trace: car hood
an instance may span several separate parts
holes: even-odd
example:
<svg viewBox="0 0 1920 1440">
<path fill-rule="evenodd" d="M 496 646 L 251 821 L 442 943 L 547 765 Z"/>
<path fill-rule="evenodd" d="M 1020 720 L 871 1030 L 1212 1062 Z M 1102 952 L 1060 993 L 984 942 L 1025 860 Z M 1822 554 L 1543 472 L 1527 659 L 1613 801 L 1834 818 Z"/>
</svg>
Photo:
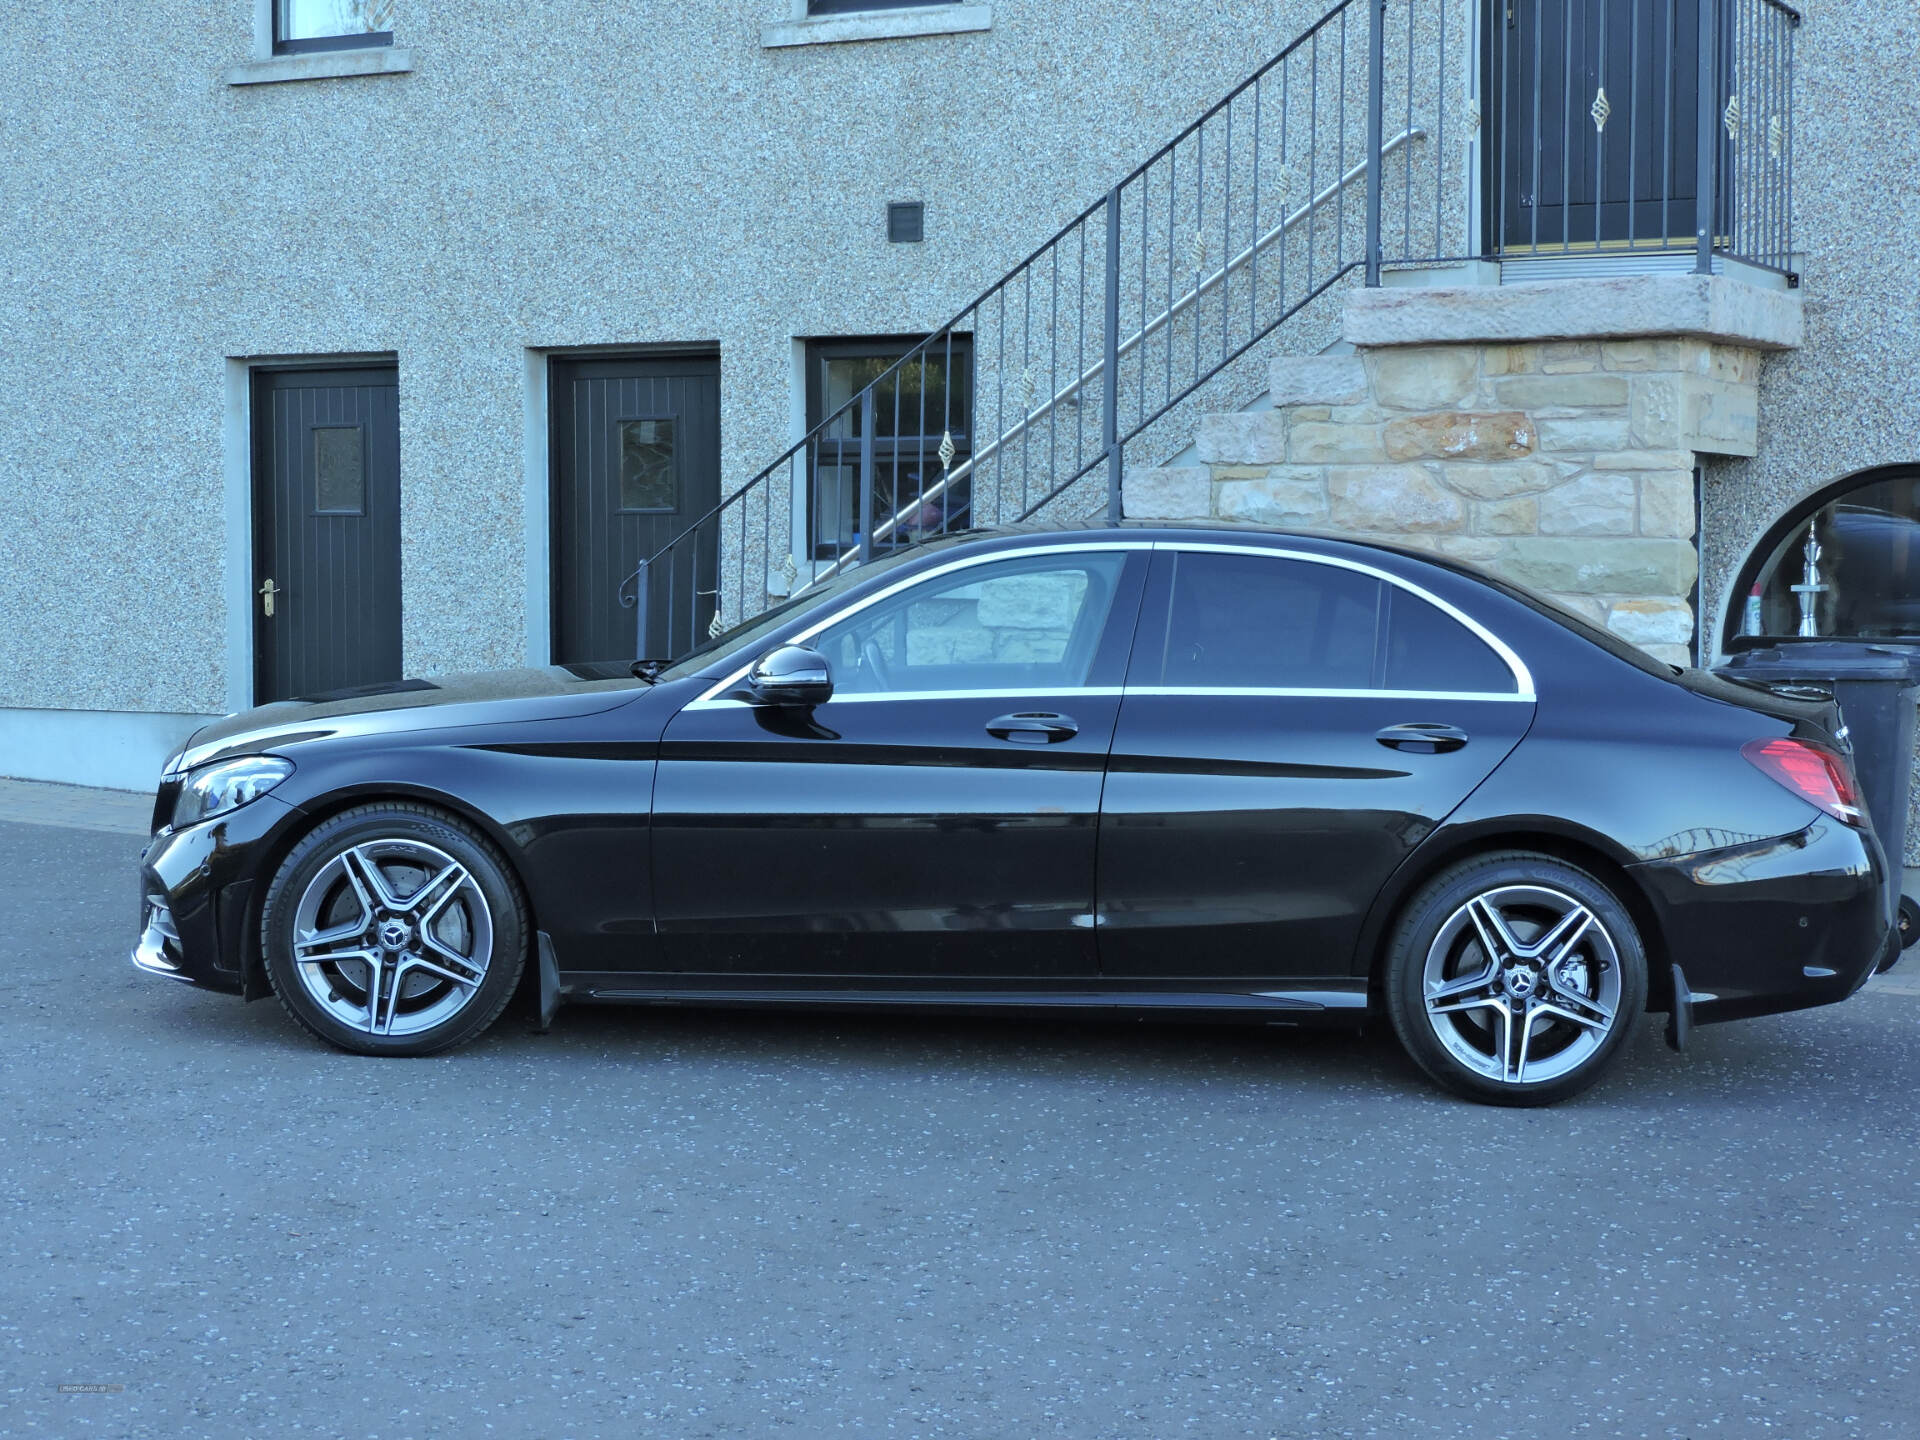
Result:
<svg viewBox="0 0 1920 1440">
<path fill-rule="evenodd" d="M 197 730 L 167 768 L 171 774 L 226 756 L 274 750 L 347 734 L 366 735 L 589 714 L 619 705 L 648 687 L 622 664 L 604 663 L 477 672 L 403 681 L 271 703 L 221 718 Z"/>
</svg>

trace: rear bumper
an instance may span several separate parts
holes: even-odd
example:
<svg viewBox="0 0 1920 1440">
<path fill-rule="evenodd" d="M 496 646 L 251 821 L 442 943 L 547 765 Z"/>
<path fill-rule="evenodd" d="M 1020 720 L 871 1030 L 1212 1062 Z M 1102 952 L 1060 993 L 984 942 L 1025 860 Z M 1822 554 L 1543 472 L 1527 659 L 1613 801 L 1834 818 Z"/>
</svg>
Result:
<svg viewBox="0 0 1920 1440">
<path fill-rule="evenodd" d="M 1846 999 L 1863 984 L 1898 941 L 1895 919 L 1896 889 L 1877 840 L 1869 833 L 1824 818 L 1794 835 L 1630 867 L 1658 910 L 1671 961 L 1681 967 L 1692 995 L 1692 1020 L 1709 1023 L 1812 1007 Z"/>
</svg>

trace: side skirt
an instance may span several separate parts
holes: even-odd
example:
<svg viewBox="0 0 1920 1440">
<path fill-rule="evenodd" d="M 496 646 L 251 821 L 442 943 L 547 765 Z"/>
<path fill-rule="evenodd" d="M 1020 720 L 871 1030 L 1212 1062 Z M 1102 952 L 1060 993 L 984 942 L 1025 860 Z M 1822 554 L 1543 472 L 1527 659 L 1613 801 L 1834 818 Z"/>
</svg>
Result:
<svg viewBox="0 0 1920 1440">
<path fill-rule="evenodd" d="M 682 985 L 646 984 L 660 977 L 617 973 L 562 972 L 562 988 L 568 1001 L 670 1007 L 749 1009 L 801 1009 L 841 1012 L 886 1009 L 910 1012 L 984 1015 L 1049 1014 L 1071 1011 L 1114 1016 L 1210 1019 L 1272 1024 L 1360 1023 L 1369 1013 L 1365 980 L 1272 990 L 1210 990 L 971 988 L 849 986 L 827 983 L 769 986 L 764 983 L 714 986 L 710 977 L 688 977 L 705 983 Z"/>
</svg>

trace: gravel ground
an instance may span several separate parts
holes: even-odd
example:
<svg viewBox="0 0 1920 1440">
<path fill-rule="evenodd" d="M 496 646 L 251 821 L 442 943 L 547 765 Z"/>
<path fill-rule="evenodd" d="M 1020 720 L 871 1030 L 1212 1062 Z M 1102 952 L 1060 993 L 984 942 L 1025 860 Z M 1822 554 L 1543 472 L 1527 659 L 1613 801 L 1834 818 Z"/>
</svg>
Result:
<svg viewBox="0 0 1920 1440">
<path fill-rule="evenodd" d="M 1688 1057 L 1671 1055 L 1646 1023 L 1618 1074 L 1582 1099 L 1544 1113 L 1479 1109 L 1432 1093 L 1388 1038 L 1213 1029 L 566 1010 L 546 1037 L 513 1016 L 471 1049 L 428 1061 L 369 1061 L 319 1049 L 277 1010 L 139 976 L 129 966 L 138 837 L 103 829 L 0 823 L 0 907 L 16 937 L 0 1019 L 6 1246 L 0 1253 L 0 1435 L 45 1437 L 764 1436 L 1145 1437 L 1911 1437 L 1920 1432 L 1920 1191 L 1915 1190 L 1920 988 L 1906 965 L 1843 1007 L 1701 1030 Z"/>
</svg>

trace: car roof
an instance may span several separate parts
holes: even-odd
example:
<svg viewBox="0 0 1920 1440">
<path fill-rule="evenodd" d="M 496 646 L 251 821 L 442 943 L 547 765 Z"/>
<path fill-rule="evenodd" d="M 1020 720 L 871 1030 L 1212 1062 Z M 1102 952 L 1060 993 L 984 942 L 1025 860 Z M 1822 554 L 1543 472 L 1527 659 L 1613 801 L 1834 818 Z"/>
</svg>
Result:
<svg viewBox="0 0 1920 1440">
<path fill-rule="evenodd" d="M 1474 564 L 1414 546 L 1336 533 L 1234 522 L 1123 519 L 1116 522 L 1099 516 L 1075 521 L 1025 521 L 955 533 L 926 542 L 944 549 L 971 541 L 985 543 L 997 540 L 1012 542 L 1007 548 L 1017 548 L 1020 540 L 1042 545 L 1049 540 L 1104 537 L 1150 543 L 1156 541 L 1197 541 L 1307 549 L 1330 555 L 1383 555 L 1436 566 L 1482 582 L 1497 578 Z"/>
</svg>

